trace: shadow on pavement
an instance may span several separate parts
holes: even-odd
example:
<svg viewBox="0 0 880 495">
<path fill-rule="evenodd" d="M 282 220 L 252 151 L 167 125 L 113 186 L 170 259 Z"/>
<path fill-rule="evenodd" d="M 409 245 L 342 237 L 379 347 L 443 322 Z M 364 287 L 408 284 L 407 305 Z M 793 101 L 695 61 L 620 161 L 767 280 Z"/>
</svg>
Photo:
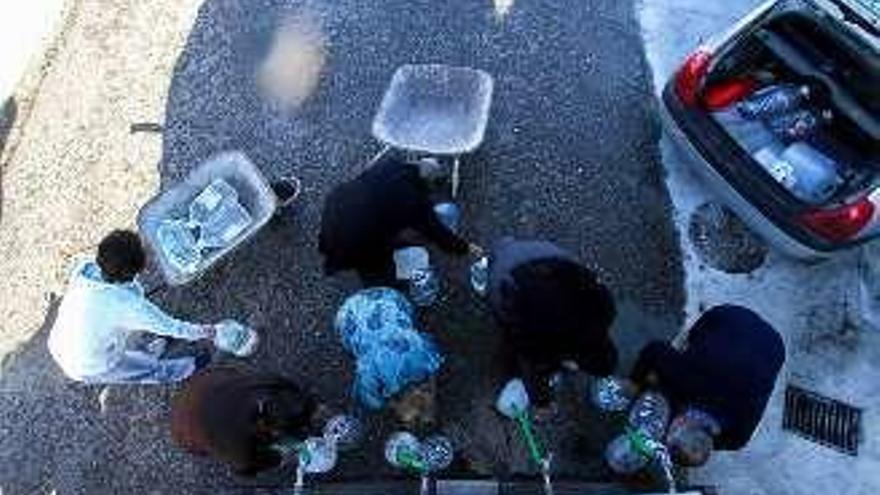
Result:
<svg viewBox="0 0 880 495">
<path fill-rule="evenodd" d="M 0 108 L 0 157 L 4 153 L 8 136 L 14 124 L 17 114 L 17 105 L 13 97 L 9 97 L 3 103 L 2 108 Z M 3 168 L 5 168 L 5 163 L 0 163 L 0 220 L 2 220 L 3 190 Z"/>
</svg>

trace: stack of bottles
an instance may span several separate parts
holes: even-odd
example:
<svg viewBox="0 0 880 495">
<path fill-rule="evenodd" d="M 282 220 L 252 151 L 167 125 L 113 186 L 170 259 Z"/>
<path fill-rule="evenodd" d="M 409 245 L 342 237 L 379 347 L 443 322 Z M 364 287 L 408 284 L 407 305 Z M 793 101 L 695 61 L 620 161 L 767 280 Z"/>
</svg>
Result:
<svg viewBox="0 0 880 495">
<path fill-rule="evenodd" d="M 814 142 L 822 139 L 821 132 L 834 118 L 833 112 L 816 104 L 813 93 L 809 86 L 781 83 L 764 87 L 746 96 L 737 102 L 714 113 L 714 117 L 727 131 L 762 167 L 775 180 L 799 199 L 810 204 L 819 205 L 831 199 L 843 183 L 840 164 L 818 149 Z"/>
<path fill-rule="evenodd" d="M 194 273 L 211 253 L 232 246 L 235 241 L 253 222 L 252 216 L 240 203 L 238 193 L 229 183 L 222 179 L 216 179 L 197 195 L 188 206 L 188 218 L 165 219 L 160 225 L 157 232 L 160 247 L 165 257 L 175 268 L 184 273 Z"/>
</svg>

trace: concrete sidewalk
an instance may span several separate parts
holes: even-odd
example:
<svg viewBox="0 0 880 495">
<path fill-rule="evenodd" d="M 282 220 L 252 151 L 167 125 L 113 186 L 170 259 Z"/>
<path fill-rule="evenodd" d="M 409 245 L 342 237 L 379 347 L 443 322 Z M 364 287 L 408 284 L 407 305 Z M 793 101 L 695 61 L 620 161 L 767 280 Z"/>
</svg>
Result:
<svg viewBox="0 0 880 495">
<path fill-rule="evenodd" d="M 53 39 L 61 21 L 66 0 L 30 0 L 25 2 L 3 2 L 0 6 L 0 101 L 4 101 L 14 93 L 16 86 L 32 63 L 38 63 L 47 48 Z"/>
</svg>

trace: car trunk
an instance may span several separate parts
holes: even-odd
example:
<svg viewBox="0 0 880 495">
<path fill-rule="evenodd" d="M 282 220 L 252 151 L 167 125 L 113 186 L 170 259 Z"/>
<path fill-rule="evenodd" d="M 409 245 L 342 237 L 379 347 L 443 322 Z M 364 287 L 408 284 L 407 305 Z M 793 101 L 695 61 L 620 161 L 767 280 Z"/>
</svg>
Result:
<svg viewBox="0 0 880 495">
<path fill-rule="evenodd" d="M 790 211 L 805 211 L 849 203 L 865 196 L 880 184 L 880 53 L 865 44 L 840 21 L 805 1 L 781 3 L 717 53 L 704 85 L 703 99 L 713 118 L 739 146 L 753 158 L 743 166 L 754 167 L 754 173 L 780 186 L 775 188 Z M 798 104 L 782 112 L 749 115 L 742 108 L 757 92 L 781 85 L 797 90 L 802 96 Z"/>
</svg>

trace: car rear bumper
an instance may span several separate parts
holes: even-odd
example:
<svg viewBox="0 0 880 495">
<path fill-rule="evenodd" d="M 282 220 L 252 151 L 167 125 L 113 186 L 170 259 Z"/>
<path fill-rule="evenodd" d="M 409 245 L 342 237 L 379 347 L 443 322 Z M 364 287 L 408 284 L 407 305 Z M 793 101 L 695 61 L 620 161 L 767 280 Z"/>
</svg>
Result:
<svg viewBox="0 0 880 495">
<path fill-rule="evenodd" d="M 778 250 L 791 257 L 808 260 L 828 257 L 832 253 L 828 251 L 817 249 L 802 242 L 789 234 L 770 220 L 750 201 L 719 173 L 706 157 L 695 147 L 690 138 L 673 117 L 665 98 L 661 98 L 660 110 L 661 118 L 666 134 L 689 163 L 721 202 L 732 210 L 755 232 Z"/>
</svg>

